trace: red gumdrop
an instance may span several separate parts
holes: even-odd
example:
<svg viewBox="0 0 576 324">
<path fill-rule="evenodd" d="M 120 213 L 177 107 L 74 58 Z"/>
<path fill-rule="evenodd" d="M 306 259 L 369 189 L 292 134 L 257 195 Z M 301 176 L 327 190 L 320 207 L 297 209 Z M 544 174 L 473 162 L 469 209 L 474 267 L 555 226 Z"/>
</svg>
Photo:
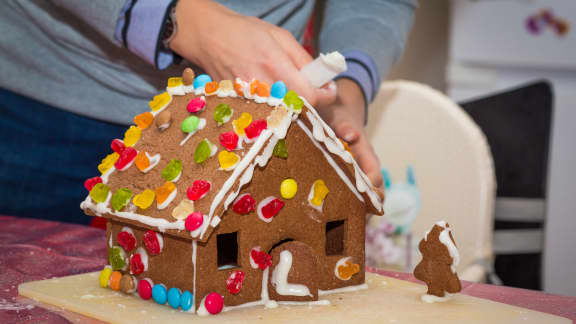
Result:
<svg viewBox="0 0 576 324">
<path fill-rule="evenodd" d="M 121 170 L 134 160 L 137 154 L 137 152 L 134 148 L 130 147 L 126 147 L 122 152 L 117 160 L 114 165 L 116 169 Z"/>
<path fill-rule="evenodd" d="M 85 179 L 84 186 L 88 191 L 91 191 L 94 186 L 98 183 L 102 183 L 103 182 L 101 178 L 101 177 L 96 176 L 98 177 L 93 177 L 86 180 Z"/>
<path fill-rule="evenodd" d="M 114 139 L 111 143 L 111 147 L 113 151 L 119 154 L 121 154 L 125 149 L 126 148 L 124 142 L 118 139 Z"/>
<path fill-rule="evenodd" d="M 223 146 L 229 151 L 231 151 L 237 148 L 238 144 L 239 137 L 238 136 L 234 131 L 229 131 L 231 132 L 226 132 L 219 135 L 219 139 L 222 146 Z"/>
<path fill-rule="evenodd" d="M 284 207 L 285 203 L 281 200 L 277 198 L 275 198 L 267 204 L 263 206 L 262 205 L 261 212 L 262 216 L 267 219 L 271 218 L 277 215 L 282 208 Z"/>
<path fill-rule="evenodd" d="M 151 230 L 148 230 L 143 236 L 143 241 L 146 248 L 148 252 L 152 255 L 156 255 L 160 254 L 161 250 L 161 248 L 160 239 L 158 238 L 159 234 Z"/>
<path fill-rule="evenodd" d="M 202 213 L 198 212 L 193 212 L 195 213 L 192 213 L 186 218 L 185 223 L 185 228 L 189 231 L 193 231 L 197 229 L 203 224 L 204 218 Z"/>
<path fill-rule="evenodd" d="M 130 262 L 130 270 L 132 274 L 137 275 L 143 273 L 145 269 L 145 266 L 139 253 L 138 253 L 131 255 Z"/>
<path fill-rule="evenodd" d="M 148 281 L 150 280 L 143 279 L 138 282 L 137 290 L 141 298 L 145 300 L 149 300 L 152 296 L 152 284 Z"/>
<path fill-rule="evenodd" d="M 242 195 L 236 199 L 232 207 L 233 211 L 239 214 L 244 215 L 248 214 L 253 211 L 255 210 L 256 201 L 255 200 L 250 194 L 244 194 Z"/>
<path fill-rule="evenodd" d="M 211 186 L 210 182 L 202 180 L 195 180 L 192 186 L 190 186 L 187 190 L 187 196 L 189 200 L 195 201 L 200 199 L 206 195 L 209 191 L 211 187 Z"/>
<path fill-rule="evenodd" d="M 136 239 L 133 234 L 127 231 L 122 231 L 117 234 L 117 243 L 127 252 L 128 252 L 134 249 L 136 245 Z"/>
<path fill-rule="evenodd" d="M 245 128 L 245 133 L 248 139 L 252 139 L 259 136 L 262 131 L 267 128 L 267 124 L 266 120 L 254 120 L 250 125 Z"/>
<path fill-rule="evenodd" d="M 188 112 L 193 113 L 200 112 L 204 109 L 206 104 L 205 100 L 200 97 L 196 97 L 196 98 L 191 99 L 187 106 L 187 108 Z"/>
<path fill-rule="evenodd" d="M 221 312 L 223 308 L 223 297 L 217 293 L 212 293 L 208 294 L 205 299 L 204 305 L 206 309 L 209 313 L 213 315 L 217 314 Z"/>
<path fill-rule="evenodd" d="M 245 277 L 245 273 L 242 271 L 237 270 L 239 271 L 234 271 L 226 281 L 228 291 L 232 294 L 235 295 L 239 293 L 242 287 L 243 282 Z"/>
<path fill-rule="evenodd" d="M 271 259 L 271 255 L 263 251 L 260 251 L 256 249 L 252 249 L 251 252 L 251 256 L 254 262 L 258 265 L 259 269 L 264 270 L 272 264 Z"/>
</svg>

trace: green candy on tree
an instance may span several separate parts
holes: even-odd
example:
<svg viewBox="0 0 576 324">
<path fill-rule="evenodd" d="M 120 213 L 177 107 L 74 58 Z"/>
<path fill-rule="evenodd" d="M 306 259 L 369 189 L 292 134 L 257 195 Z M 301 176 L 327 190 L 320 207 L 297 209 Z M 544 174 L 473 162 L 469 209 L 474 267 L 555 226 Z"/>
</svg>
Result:
<svg viewBox="0 0 576 324">
<path fill-rule="evenodd" d="M 123 249 L 119 246 L 114 246 L 110 248 L 109 249 L 109 262 L 112 267 L 113 270 L 126 270 L 127 268 L 126 255 Z"/>
<path fill-rule="evenodd" d="M 214 144 L 213 144 L 207 139 L 203 139 L 198 145 L 195 150 L 194 155 L 194 161 L 199 164 L 205 161 L 211 156 L 215 153 L 216 148 Z"/>
<path fill-rule="evenodd" d="M 133 194 L 132 191 L 126 188 L 120 188 L 112 195 L 111 200 L 111 205 L 114 210 L 118 211 L 122 209 L 128 204 L 131 199 Z"/>
<path fill-rule="evenodd" d="M 273 150 L 273 155 L 277 157 L 279 157 L 285 159 L 288 157 L 288 154 L 285 141 L 284 139 L 280 139 L 276 144 Z"/>
<path fill-rule="evenodd" d="M 286 94 L 283 100 L 286 105 L 288 108 L 292 108 L 295 112 L 300 112 L 304 104 L 303 100 L 301 99 L 295 91 L 291 90 L 286 93 Z"/>
<path fill-rule="evenodd" d="M 109 194 L 110 190 L 110 188 L 105 184 L 101 183 L 97 183 L 92 189 L 89 194 L 93 201 L 97 203 L 101 203 L 105 202 Z"/>
<path fill-rule="evenodd" d="M 163 169 L 162 173 L 162 177 L 167 181 L 172 181 L 176 179 L 181 172 L 183 167 L 182 161 L 177 159 L 172 159 L 164 169 Z"/>
<path fill-rule="evenodd" d="M 214 119 L 218 124 L 219 126 L 227 122 L 231 118 L 232 114 L 232 110 L 228 104 L 219 104 L 216 108 L 214 114 Z"/>
<path fill-rule="evenodd" d="M 187 116 L 181 124 L 181 130 L 186 133 L 188 133 L 195 132 L 198 128 L 200 121 L 200 119 L 196 116 Z"/>
</svg>

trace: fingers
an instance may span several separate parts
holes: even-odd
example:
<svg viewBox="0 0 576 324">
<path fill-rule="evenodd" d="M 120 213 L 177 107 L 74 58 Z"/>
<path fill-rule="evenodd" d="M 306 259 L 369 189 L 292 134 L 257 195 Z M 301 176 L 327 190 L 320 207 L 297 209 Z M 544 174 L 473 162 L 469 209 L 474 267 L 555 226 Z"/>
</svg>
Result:
<svg viewBox="0 0 576 324">
<path fill-rule="evenodd" d="M 292 61 L 298 70 L 302 69 L 304 66 L 313 61 L 313 58 L 304 48 L 293 36 L 290 32 L 285 29 L 281 28 L 273 28 L 271 32 L 273 36 L 276 40 L 281 48 L 285 51 Z"/>
<path fill-rule="evenodd" d="M 366 174 L 371 181 L 373 186 L 380 188 L 383 184 L 383 179 L 381 173 L 379 160 L 372 148 L 370 144 L 365 136 L 361 136 L 356 143 L 350 146 L 355 158 L 362 169 Z"/>
<path fill-rule="evenodd" d="M 320 88 L 315 90 L 317 101 L 316 105 L 319 107 L 323 107 L 328 106 L 332 104 L 336 101 L 337 97 L 337 89 L 336 85 L 332 80 L 331 82 L 324 86 Z"/>
</svg>

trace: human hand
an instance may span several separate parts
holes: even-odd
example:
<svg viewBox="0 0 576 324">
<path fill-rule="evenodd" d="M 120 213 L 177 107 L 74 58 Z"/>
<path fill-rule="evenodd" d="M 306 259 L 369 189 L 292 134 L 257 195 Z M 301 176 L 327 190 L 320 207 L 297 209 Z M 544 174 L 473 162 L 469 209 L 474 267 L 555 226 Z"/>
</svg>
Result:
<svg viewBox="0 0 576 324">
<path fill-rule="evenodd" d="M 364 98 L 360 88 L 355 82 L 348 79 L 340 79 L 336 81 L 337 87 L 337 97 L 335 103 L 330 105 L 323 105 L 318 107 L 318 112 L 333 129 L 338 136 L 348 143 L 356 161 L 367 175 L 375 187 L 381 187 L 383 183 L 380 167 L 380 163 L 370 143 L 364 130 L 365 108 Z"/>
<path fill-rule="evenodd" d="M 171 49 L 186 59 L 198 65 L 215 80 L 233 79 L 237 77 L 248 81 L 254 78 L 269 84 L 279 80 L 284 81 L 289 89 L 293 90 L 305 98 L 313 105 L 326 105 L 334 101 L 336 96 L 335 91 L 313 88 L 305 78 L 300 74 L 299 70 L 313 59 L 291 34 L 286 30 L 254 17 L 245 16 L 237 13 L 215 2 L 208 0 L 180 0 L 176 7 L 176 16 L 178 27 L 176 34 L 170 44 Z"/>
</svg>

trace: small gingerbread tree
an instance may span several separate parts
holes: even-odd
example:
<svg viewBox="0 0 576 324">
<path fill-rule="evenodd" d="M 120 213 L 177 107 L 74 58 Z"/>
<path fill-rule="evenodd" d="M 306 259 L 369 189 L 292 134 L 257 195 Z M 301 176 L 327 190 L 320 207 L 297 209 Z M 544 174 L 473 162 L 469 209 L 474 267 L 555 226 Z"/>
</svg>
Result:
<svg viewBox="0 0 576 324">
<path fill-rule="evenodd" d="M 424 281 L 428 287 L 427 295 L 423 296 L 423 301 L 441 301 L 446 297 L 445 293 L 456 293 L 461 291 L 461 286 L 460 281 L 456 272 L 456 267 L 459 262 L 459 254 L 452 236 L 450 227 L 446 222 L 442 221 L 435 224 L 432 228 L 419 243 L 419 249 L 422 255 L 422 260 L 416 267 L 414 271 L 414 276 L 418 279 Z M 440 297 L 434 299 L 432 296 Z"/>
</svg>

